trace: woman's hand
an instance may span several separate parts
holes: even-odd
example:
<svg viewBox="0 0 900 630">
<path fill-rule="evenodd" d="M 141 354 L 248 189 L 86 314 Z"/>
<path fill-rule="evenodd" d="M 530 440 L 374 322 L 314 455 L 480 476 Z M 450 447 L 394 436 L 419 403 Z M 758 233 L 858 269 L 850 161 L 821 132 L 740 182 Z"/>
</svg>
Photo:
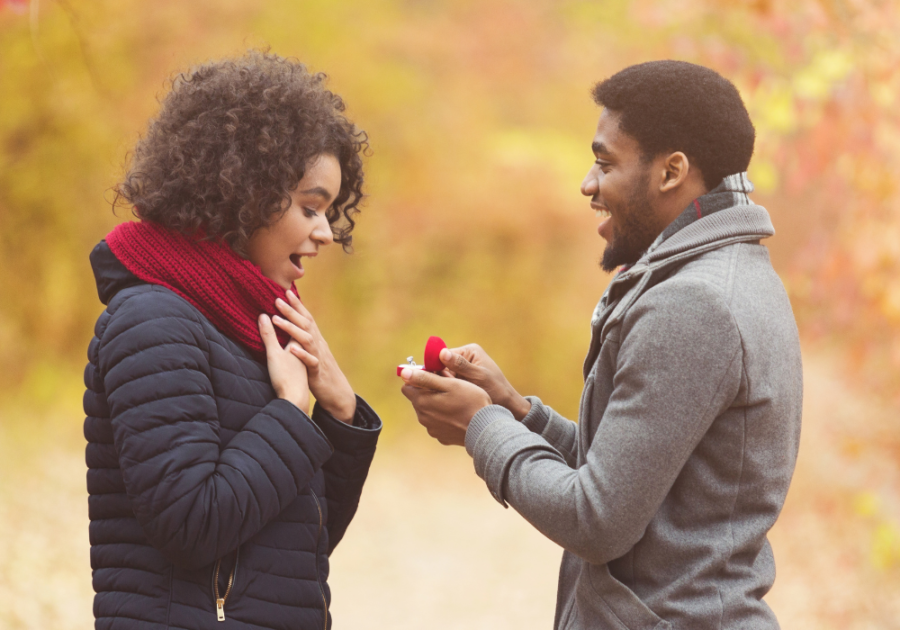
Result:
<svg viewBox="0 0 900 630">
<path fill-rule="evenodd" d="M 310 403 L 307 366 L 295 353 L 292 347 L 298 344 L 294 341 L 289 342 L 286 348 L 282 348 L 278 340 L 272 322 L 267 315 L 261 314 L 258 321 L 261 336 L 266 349 L 267 362 L 270 380 L 277 397 L 291 402 L 308 415 Z"/>
<path fill-rule="evenodd" d="M 311 314 L 293 292 L 287 292 L 290 304 L 281 299 L 276 300 L 276 306 L 285 317 L 274 316 L 273 322 L 292 337 L 294 346 L 289 345 L 290 351 L 306 365 L 309 377 L 309 386 L 318 403 L 334 417 L 346 423 L 352 422 L 356 409 L 356 397 L 351 386 L 339 367 Z"/>
</svg>

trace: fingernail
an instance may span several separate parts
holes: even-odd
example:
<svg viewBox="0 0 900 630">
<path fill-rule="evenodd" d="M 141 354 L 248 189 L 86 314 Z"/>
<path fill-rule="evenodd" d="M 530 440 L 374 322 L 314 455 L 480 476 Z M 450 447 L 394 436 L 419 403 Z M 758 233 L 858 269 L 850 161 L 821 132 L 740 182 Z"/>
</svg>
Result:
<svg viewBox="0 0 900 630">
<path fill-rule="evenodd" d="M 441 350 L 439 355 L 442 360 L 449 360 L 452 358 L 452 354 L 450 350 L 446 348 L 445 348 Z"/>
<path fill-rule="evenodd" d="M 407 368 L 404 368 L 401 372 L 401 377 L 404 381 L 408 381 L 411 377 L 412 373 L 411 369 Z"/>
<path fill-rule="evenodd" d="M 276 322 L 283 322 L 284 320 L 280 316 L 276 315 L 275 315 L 271 318 Z"/>
<path fill-rule="evenodd" d="M 280 306 L 285 305 L 287 304 L 280 298 L 277 298 L 276 300 L 276 304 Z"/>
</svg>

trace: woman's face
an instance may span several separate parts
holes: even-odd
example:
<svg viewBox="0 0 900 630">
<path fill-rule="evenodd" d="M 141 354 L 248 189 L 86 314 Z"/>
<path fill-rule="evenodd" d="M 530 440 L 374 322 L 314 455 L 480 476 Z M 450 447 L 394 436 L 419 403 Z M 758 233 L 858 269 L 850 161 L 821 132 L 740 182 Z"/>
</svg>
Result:
<svg viewBox="0 0 900 630">
<path fill-rule="evenodd" d="M 269 227 L 261 228 L 252 234 L 247 245 L 248 259 L 260 267 L 262 274 L 287 289 L 296 280 L 304 276 L 302 258 L 316 256 L 319 248 L 333 242 L 333 234 L 325 213 L 339 193 L 341 182 L 341 169 L 337 158 L 329 154 L 323 154 L 310 163 L 303 178 L 291 193 L 291 205 L 279 219 Z"/>
</svg>

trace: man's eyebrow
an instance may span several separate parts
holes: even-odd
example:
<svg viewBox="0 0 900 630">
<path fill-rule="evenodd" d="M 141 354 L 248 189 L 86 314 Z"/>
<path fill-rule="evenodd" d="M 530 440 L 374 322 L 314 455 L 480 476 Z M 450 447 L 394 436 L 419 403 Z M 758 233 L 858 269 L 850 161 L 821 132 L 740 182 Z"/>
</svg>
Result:
<svg viewBox="0 0 900 630">
<path fill-rule="evenodd" d="M 304 195 L 313 195 L 321 197 L 326 203 L 332 200 L 330 192 L 321 186 L 318 186 L 313 188 L 305 190 L 299 192 Z"/>
<path fill-rule="evenodd" d="M 610 154 L 610 152 L 606 146 L 601 142 L 592 142 L 592 149 L 593 153 L 597 154 L 602 153 L 606 154 Z"/>
</svg>

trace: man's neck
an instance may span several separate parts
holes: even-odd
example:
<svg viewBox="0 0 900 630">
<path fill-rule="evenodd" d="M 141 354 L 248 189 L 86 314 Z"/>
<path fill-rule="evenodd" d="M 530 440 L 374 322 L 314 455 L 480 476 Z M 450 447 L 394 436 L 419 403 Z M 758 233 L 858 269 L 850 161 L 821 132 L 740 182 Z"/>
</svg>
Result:
<svg viewBox="0 0 900 630">
<path fill-rule="evenodd" d="M 708 192 L 708 190 L 701 180 L 688 180 L 676 190 L 660 198 L 660 205 L 656 215 L 659 217 L 659 233 L 662 233 L 671 223 L 677 219 L 694 200 Z"/>
</svg>

